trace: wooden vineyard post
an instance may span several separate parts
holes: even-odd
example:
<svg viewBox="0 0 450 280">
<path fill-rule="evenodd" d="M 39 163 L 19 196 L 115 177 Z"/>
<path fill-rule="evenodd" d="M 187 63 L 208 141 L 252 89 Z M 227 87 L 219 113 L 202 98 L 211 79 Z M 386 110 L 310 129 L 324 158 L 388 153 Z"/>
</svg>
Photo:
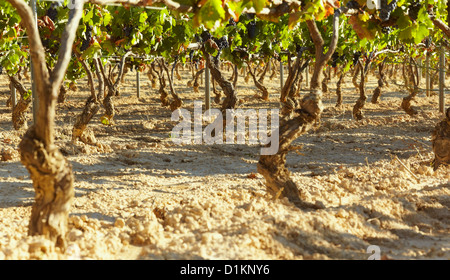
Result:
<svg viewBox="0 0 450 280">
<path fill-rule="evenodd" d="M 209 110 L 210 108 L 210 71 L 207 66 L 205 70 L 205 110 Z"/>
<path fill-rule="evenodd" d="M 418 81 L 419 85 L 422 79 L 422 69 L 423 67 L 422 58 L 419 58 L 418 61 Z"/>
<path fill-rule="evenodd" d="M 137 93 L 137 97 L 139 100 L 140 96 L 140 73 L 136 68 L 136 79 Z"/>
<path fill-rule="evenodd" d="M 427 97 L 431 96 L 430 91 L 430 68 L 429 70 L 430 64 L 430 55 L 428 51 L 427 50 L 426 59 L 426 64 L 425 69 L 426 67 L 426 74 L 425 72 L 426 78 L 426 95 Z"/>
<path fill-rule="evenodd" d="M 444 70 L 445 66 L 445 53 L 444 48 L 441 44 L 440 51 L 439 68 L 440 66 L 439 73 L 439 111 L 444 114 L 445 110 L 444 89 L 445 78 L 445 74 Z"/>
<path fill-rule="evenodd" d="M 284 73 L 283 64 L 281 60 L 280 63 L 280 87 L 282 91 L 284 85 L 283 81 L 284 79 L 283 75 L 284 77 Z"/>
</svg>

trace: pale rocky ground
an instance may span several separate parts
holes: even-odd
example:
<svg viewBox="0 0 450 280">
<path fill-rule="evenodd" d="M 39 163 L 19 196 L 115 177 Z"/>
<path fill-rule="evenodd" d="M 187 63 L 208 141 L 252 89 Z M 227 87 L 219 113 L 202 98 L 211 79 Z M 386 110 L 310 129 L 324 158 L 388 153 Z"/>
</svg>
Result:
<svg viewBox="0 0 450 280">
<path fill-rule="evenodd" d="M 431 132 L 441 116 L 437 111 L 437 96 L 426 97 L 421 93 L 415 105 L 421 110 L 417 117 L 409 117 L 399 107 L 403 94 L 396 85 L 384 90 L 380 104 L 367 104 L 364 110 L 366 118 L 359 122 L 352 119 L 351 109 L 358 96 L 348 76 L 344 85 L 344 107 L 335 109 L 335 78 L 329 83 L 330 93 L 324 95 L 326 108 L 320 128 L 299 138 L 296 142 L 304 144 L 302 152 L 288 154 L 287 162 L 293 177 L 301 188 L 303 199 L 310 202 L 321 201 L 326 208 L 318 210 L 300 210 L 284 199 L 273 202 L 266 193 L 263 178 L 256 171 L 260 148 L 254 145 L 175 145 L 169 136 L 174 124 L 170 110 L 161 106 L 156 90 L 152 89 L 145 75 L 141 75 L 142 98 L 137 100 L 134 73 L 129 73 L 122 89 L 122 96 L 116 99 L 118 112 L 115 126 L 105 126 L 100 123 L 101 110 L 89 125 L 103 148 L 71 142 L 71 130 L 75 117 L 81 110 L 88 95 L 87 81 L 80 81 L 78 92 L 70 92 L 66 103 L 57 107 L 57 143 L 72 164 L 75 177 L 75 197 L 70 214 L 69 248 L 64 254 L 42 237 L 27 237 L 27 227 L 35 193 L 27 171 L 20 162 L 17 148 L 24 131 L 15 131 L 11 123 L 10 110 L 6 105 L 8 88 L 4 74 L 0 79 L 0 150 L 11 151 L 12 159 L 0 162 L 0 259 L 326 259 L 367 259 L 372 254 L 366 251 L 369 245 L 378 245 L 383 259 L 450 259 L 450 167 L 443 166 L 435 173 L 430 166 L 433 155 L 431 147 Z M 279 76 L 273 80 L 265 79 L 271 95 L 270 102 L 252 99 L 241 104 L 240 108 L 279 108 Z M 187 85 L 189 71 L 182 71 L 183 80 L 175 80 L 175 86 L 185 103 L 184 107 L 193 111 L 193 100 L 202 100 L 204 93 L 195 93 Z M 239 78 L 238 93 L 241 98 L 255 95 L 255 87 Z M 368 85 L 369 102 L 377 79 L 371 75 Z M 396 160 L 395 156 L 415 174 L 414 176 Z"/>
</svg>

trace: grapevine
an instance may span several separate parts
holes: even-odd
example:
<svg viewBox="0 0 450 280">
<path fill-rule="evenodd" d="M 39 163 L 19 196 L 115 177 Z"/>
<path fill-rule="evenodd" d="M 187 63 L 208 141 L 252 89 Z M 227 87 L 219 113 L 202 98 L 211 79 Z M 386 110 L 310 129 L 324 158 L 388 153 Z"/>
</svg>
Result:
<svg viewBox="0 0 450 280">
<path fill-rule="evenodd" d="M 216 217 L 217 210 L 200 200 L 195 206 L 177 197 L 166 206 L 155 200 L 156 206 L 149 211 L 125 216 L 119 211 L 154 200 L 130 201 L 130 207 L 120 207 L 112 212 L 105 208 L 105 216 L 116 215 L 130 219 L 115 222 L 89 223 L 83 218 L 76 223 L 68 219 L 72 201 L 77 200 L 78 212 L 89 212 L 81 202 L 84 193 L 75 198 L 75 174 L 80 173 L 80 164 L 71 165 L 65 156 L 86 147 L 79 140 L 93 146 L 94 151 L 109 148 L 118 153 L 117 159 L 144 168 L 138 149 L 148 148 L 151 159 L 159 160 L 159 152 L 171 147 L 172 143 L 151 137 L 139 137 L 140 144 L 132 147 L 136 135 L 115 138 L 116 143 L 88 141 L 85 132 L 89 122 L 94 122 L 104 132 L 125 131 L 132 126 L 134 132 L 143 127 L 147 132 L 157 134 L 171 128 L 173 121 L 161 122 L 172 113 L 163 108 L 164 116 L 128 116 L 131 111 L 123 105 L 137 96 L 123 98 L 130 86 L 130 79 L 123 83 L 126 72 L 135 71 L 138 88 L 145 88 L 145 94 L 132 101 L 134 106 L 161 104 L 176 113 L 186 112 L 194 98 L 184 90 L 200 90 L 198 80 L 203 73 L 211 78 L 216 103 L 210 106 L 222 115 L 214 132 L 225 132 L 226 113 L 247 107 L 275 108 L 270 122 L 280 124 L 270 135 L 279 137 L 277 151 L 247 160 L 258 172 L 242 178 L 258 179 L 239 200 L 239 204 L 226 206 L 232 211 L 230 223 L 245 224 L 246 213 L 269 203 L 270 208 L 291 211 L 288 216 L 299 214 L 295 207 L 316 209 L 318 215 L 331 214 L 334 219 L 355 218 L 354 211 L 334 197 L 323 203 L 314 195 L 333 192 L 309 192 L 310 183 L 300 187 L 287 162 L 289 152 L 301 149 L 295 142 L 302 135 L 313 138 L 305 152 L 315 150 L 314 135 L 324 132 L 333 132 L 344 117 L 330 120 L 329 103 L 333 96 L 325 94 L 328 80 L 334 78 L 337 82 L 338 105 L 344 103 L 341 89 L 346 73 L 351 73 L 361 81 L 345 91 L 359 92 L 359 98 L 353 110 L 354 125 L 363 129 L 369 122 L 359 122 L 366 98 L 366 79 L 379 75 L 372 102 L 376 104 L 386 84 L 386 70 L 401 72 L 391 64 L 403 62 L 414 66 L 403 68 L 408 79 L 413 79 L 413 89 L 401 106 L 408 113 L 411 101 L 418 95 L 420 78 L 417 62 L 425 56 L 431 59 L 432 67 L 437 65 L 435 48 L 450 31 L 445 22 L 446 16 L 443 1 L 381 0 L 381 10 L 370 9 L 365 0 L 339 1 L 329 0 L 279 1 L 189 1 L 111 1 L 87 0 L 82 9 L 71 9 L 58 2 L 38 1 L 37 22 L 31 16 L 33 12 L 23 0 L 0 0 L 0 74 L 15 88 L 20 92 L 18 105 L 12 104 L 12 119 L 26 125 L 26 119 L 15 114 L 14 107 L 32 105 L 31 91 L 22 86 L 31 79 L 21 80 L 31 61 L 33 66 L 33 99 L 39 107 L 36 119 L 27 131 L 11 134 L 22 139 L 18 147 L 18 157 L 29 172 L 36 194 L 28 227 L 29 234 L 49 239 L 51 246 L 58 246 L 60 250 L 47 249 L 45 241 L 26 246 L 26 256 L 47 257 L 47 253 L 65 253 L 68 244 L 76 244 L 80 238 L 90 238 L 88 227 L 108 228 L 111 244 L 118 236 L 121 244 L 147 246 L 143 252 L 152 252 L 158 248 L 167 248 L 181 239 L 188 244 L 185 251 L 204 249 L 203 244 L 215 240 L 229 241 L 226 230 L 220 234 L 210 234 L 217 228 L 208 226 L 208 232 L 202 231 L 204 219 Z M 366 180 L 347 170 L 336 161 L 336 176 L 320 176 L 320 180 L 334 181 L 319 188 L 345 191 Z M 440 136 L 436 168 L 448 162 L 448 135 L 447 126 L 442 125 L 436 136 Z M 56 103 L 59 93 L 64 94 L 68 84 L 81 84 L 77 96 L 61 106 Z M 187 74 L 193 78 L 186 88 L 183 80 L 173 81 L 173 73 L 182 67 L 189 67 Z M 417 156 L 422 159 L 408 166 L 420 170 L 428 165 L 424 145 Z M 237 81 L 245 72 L 254 81 L 251 94 Z M 370 220 L 370 228 L 379 226 L 380 221 L 359 211 L 362 227 Z M 280 83 L 264 84 L 264 76 L 270 71 L 280 76 Z M 408 186 L 408 180 L 398 182 L 380 181 L 376 191 L 384 192 L 391 183 Z M 234 154 L 218 144 L 206 148 L 221 156 Z M 314 251 L 303 243 L 293 246 L 299 250 L 305 247 L 309 250 L 288 256 L 314 256 Z M 164 158 L 141 176 L 156 172 L 172 159 Z M 67 130 L 58 126 L 67 120 L 73 124 L 71 143 L 67 141 Z M 153 85 L 140 85 L 139 74 L 145 70 Z M 80 93 L 86 92 L 85 81 L 91 93 L 85 97 L 84 108 L 78 103 Z M 310 164 L 300 164 L 297 168 L 328 172 Z M 270 247 L 272 243 L 260 238 L 251 240 L 264 240 L 263 247 L 275 252 L 285 252 Z M 373 158 L 367 157 L 362 167 L 376 169 L 378 165 L 369 163 Z M 61 111 L 68 108 L 78 110 L 77 115 L 72 111 L 61 118 Z M 266 189 L 268 197 L 253 192 L 262 186 Z M 188 162 L 189 153 L 177 151 L 187 157 L 175 165 Z M 297 238 L 279 237 L 286 242 L 297 242 Z M 267 200 L 270 195 L 274 199 L 282 198 L 282 204 Z M 392 118 L 384 116 L 380 124 L 389 123 Z M 197 145 L 185 145 L 182 149 L 197 149 Z M 356 236 L 362 240 L 367 239 L 367 232 Z M 273 226 L 277 236 L 286 233 Z M 185 235 L 183 231 L 191 229 L 195 236 Z M 11 250 L 0 248 L 0 257 Z M 270 216 L 261 223 L 274 223 Z M 188 247 L 197 240 L 203 240 L 195 247 Z M 305 229 L 313 231 L 318 227 L 314 225 Z M 324 256 L 329 257 L 327 250 L 321 250 Z M 182 120 L 188 122 L 189 111 Z M 318 238 L 329 238 L 326 234 L 320 234 Z M 242 155 L 226 158 L 232 161 Z M 140 121 L 137 126 L 126 123 Z M 174 235 L 174 242 L 165 242 Z M 410 111 L 412 117 L 422 116 Z M 240 187 L 227 192 L 239 192 Z M 176 229 L 180 221 L 184 228 Z M 156 103 L 153 94 L 159 93 Z M 2 137 L 9 137 L 2 129 Z M 10 141 L 2 138 L 2 145 Z M 362 170 L 356 164 L 354 170 Z M 207 210 L 207 215 L 198 215 Z"/>
</svg>

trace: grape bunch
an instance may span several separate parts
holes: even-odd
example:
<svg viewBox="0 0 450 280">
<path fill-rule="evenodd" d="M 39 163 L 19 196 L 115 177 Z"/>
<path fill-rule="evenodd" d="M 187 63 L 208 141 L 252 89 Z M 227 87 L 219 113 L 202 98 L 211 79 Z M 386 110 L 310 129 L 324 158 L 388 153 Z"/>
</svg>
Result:
<svg viewBox="0 0 450 280">
<path fill-rule="evenodd" d="M 256 37 L 256 22 L 254 21 L 250 21 L 247 25 L 247 32 L 248 32 L 247 34 L 249 39 L 252 39 Z"/>
<path fill-rule="evenodd" d="M 206 30 L 202 32 L 200 36 L 201 40 L 203 43 L 213 38 L 211 34 L 210 35 L 209 31 Z"/>
<path fill-rule="evenodd" d="M 134 26 L 130 26 L 128 25 L 123 28 L 123 29 L 125 37 L 130 37 L 131 34 L 134 28 L 132 27 Z"/>
<path fill-rule="evenodd" d="M 47 10 L 46 15 L 47 16 L 54 22 L 57 21 L 58 12 L 57 11 L 54 5 L 52 4 L 50 8 Z"/>
<path fill-rule="evenodd" d="M 384 34 L 388 34 L 392 32 L 392 31 L 391 27 L 387 26 L 388 27 L 382 27 L 382 33 Z"/>
<path fill-rule="evenodd" d="M 194 52 L 193 50 L 190 50 L 189 54 L 189 58 L 191 62 L 193 62 Z"/>
<path fill-rule="evenodd" d="M 226 36 L 224 36 L 219 39 L 215 38 L 213 38 L 214 41 L 217 45 L 219 49 L 220 50 L 221 50 L 225 48 L 229 47 L 228 40 Z"/>
<path fill-rule="evenodd" d="M 230 17 L 229 22 L 226 26 L 227 27 L 232 26 L 236 26 L 236 23 L 232 17 L 231 19 Z"/>
<path fill-rule="evenodd" d="M 0 64 L 0 75 L 1 75 L 3 71 L 3 68 Z"/>
<path fill-rule="evenodd" d="M 415 1 L 410 3 L 408 11 L 408 14 L 411 19 L 411 20 L 416 21 L 420 10 L 421 8 L 421 3 L 419 1 Z"/>
<path fill-rule="evenodd" d="M 381 9 L 379 15 L 380 18 L 383 22 L 389 20 L 391 14 L 395 9 L 397 6 L 397 4 L 398 0 L 392 0 L 388 5 L 387 1 L 389 0 L 381 0 L 380 5 L 381 3 Z"/>
<path fill-rule="evenodd" d="M 432 39 L 430 36 L 424 39 L 424 43 L 426 47 L 426 48 L 430 48 L 430 47 L 432 43 Z"/>
<path fill-rule="evenodd" d="M 357 1 L 353 0 L 351 1 L 349 1 L 346 6 L 348 7 L 346 8 L 353 9 L 359 9 L 360 7 L 359 3 Z"/>
<path fill-rule="evenodd" d="M 338 62 L 340 58 L 340 57 L 338 53 L 339 52 L 334 52 L 331 59 L 332 61 L 331 60 L 331 65 L 334 69 L 336 67 Z"/>
<path fill-rule="evenodd" d="M 88 25 L 86 27 L 86 31 L 84 33 L 85 37 L 82 42 L 82 44 L 80 48 L 80 51 L 85 51 L 90 45 L 91 40 L 92 36 L 92 27 Z"/>
<path fill-rule="evenodd" d="M 49 48 L 50 41 L 47 37 L 46 39 L 41 38 L 41 40 L 43 47 L 47 49 Z"/>
<path fill-rule="evenodd" d="M 354 53 L 353 60 L 353 65 L 356 65 L 358 63 L 360 56 L 361 58 L 362 53 L 359 51 L 358 51 Z"/>
<path fill-rule="evenodd" d="M 214 41 L 217 45 L 219 49 L 218 50 L 217 54 L 214 58 L 216 62 L 220 56 L 223 49 L 229 47 L 228 39 L 227 36 L 224 36 L 219 39 L 215 38 L 213 38 Z"/>
</svg>

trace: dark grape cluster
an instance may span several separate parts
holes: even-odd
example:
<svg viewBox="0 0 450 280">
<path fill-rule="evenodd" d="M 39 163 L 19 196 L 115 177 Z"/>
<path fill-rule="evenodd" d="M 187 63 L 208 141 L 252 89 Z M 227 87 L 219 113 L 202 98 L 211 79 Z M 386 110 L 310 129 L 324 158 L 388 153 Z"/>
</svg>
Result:
<svg viewBox="0 0 450 280">
<path fill-rule="evenodd" d="M 334 52 L 331 59 L 331 65 L 334 69 L 336 67 L 338 62 L 340 58 L 339 54 L 337 53 L 339 52 Z"/>
<path fill-rule="evenodd" d="M 47 10 L 46 15 L 47 16 L 54 22 L 57 21 L 58 12 L 57 11 L 54 5 L 52 4 L 50 8 Z"/>
<path fill-rule="evenodd" d="M 202 32 L 200 36 L 202 42 L 205 42 L 213 38 L 213 36 L 209 33 L 210 32 L 206 30 Z"/>
<path fill-rule="evenodd" d="M 411 2 L 408 9 L 408 14 L 411 20 L 416 21 L 420 10 L 421 8 L 421 3 L 418 1 L 413 1 L 415 2 Z"/>
<path fill-rule="evenodd" d="M 48 49 L 49 47 L 50 40 L 48 38 L 44 39 L 41 38 L 42 44 L 44 48 Z"/>
<path fill-rule="evenodd" d="M 426 48 L 430 48 L 430 47 L 432 43 L 432 39 L 430 36 L 424 39 L 424 43 L 426 47 Z"/>
<path fill-rule="evenodd" d="M 346 6 L 348 7 L 346 8 L 353 9 L 359 9 L 360 7 L 359 3 L 357 1 L 353 0 L 351 1 L 349 1 Z"/>
<path fill-rule="evenodd" d="M 83 39 L 82 44 L 80 48 L 80 51 L 84 51 L 90 46 L 90 42 L 92 37 L 92 27 L 87 25 L 86 27 L 86 31 L 84 32 L 85 36 L 85 39 Z"/>
<path fill-rule="evenodd" d="M 384 34 L 388 34 L 392 32 L 392 31 L 391 27 L 387 26 L 389 27 L 382 27 L 382 33 Z"/>
<path fill-rule="evenodd" d="M 134 26 L 130 26 L 128 25 L 123 28 L 123 29 L 125 37 L 130 37 L 134 28 L 132 27 Z"/>
<path fill-rule="evenodd" d="M 233 18 L 230 18 L 228 24 L 227 23 L 226 27 L 232 26 L 236 26 L 236 23 Z"/>
<path fill-rule="evenodd" d="M 247 34 L 249 39 L 254 39 L 256 36 L 257 33 L 256 30 L 257 32 L 256 23 L 255 21 L 250 21 L 247 25 Z"/>
<path fill-rule="evenodd" d="M 226 36 L 224 36 L 219 39 L 215 38 L 213 38 L 214 41 L 217 45 L 219 49 L 217 55 L 213 58 L 217 61 L 220 56 L 223 49 L 229 47 L 228 40 Z"/>
<path fill-rule="evenodd" d="M 359 62 L 358 61 L 362 54 L 360 51 L 358 51 L 354 53 L 353 60 L 353 65 L 355 65 Z"/>
<path fill-rule="evenodd" d="M 382 21 L 386 21 L 389 20 L 391 14 L 395 9 L 397 6 L 397 4 L 398 0 L 392 0 L 388 5 L 388 0 L 381 0 L 380 5 L 381 3 L 381 7 L 380 11 L 379 16 Z"/>
<path fill-rule="evenodd" d="M 343 55 L 339 55 L 339 53 L 337 52 L 335 52 L 332 57 L 331 62 L 331 66 L 334 68 L 338 66 L 336 65 L 340 62 L 344 62 L 346 61 L 346 57 L 343 53 Z"/>
<path fill-rule="evenodd" d="M 224 37 L 218 38 L 220 39 L 214 38 L 214 42 L 216 43 L 219 48 L 219 50 L 221 50 L 225 48 L 229 47 L 228 41 L 226 36 L 222 36 Z"/>
</svg>

